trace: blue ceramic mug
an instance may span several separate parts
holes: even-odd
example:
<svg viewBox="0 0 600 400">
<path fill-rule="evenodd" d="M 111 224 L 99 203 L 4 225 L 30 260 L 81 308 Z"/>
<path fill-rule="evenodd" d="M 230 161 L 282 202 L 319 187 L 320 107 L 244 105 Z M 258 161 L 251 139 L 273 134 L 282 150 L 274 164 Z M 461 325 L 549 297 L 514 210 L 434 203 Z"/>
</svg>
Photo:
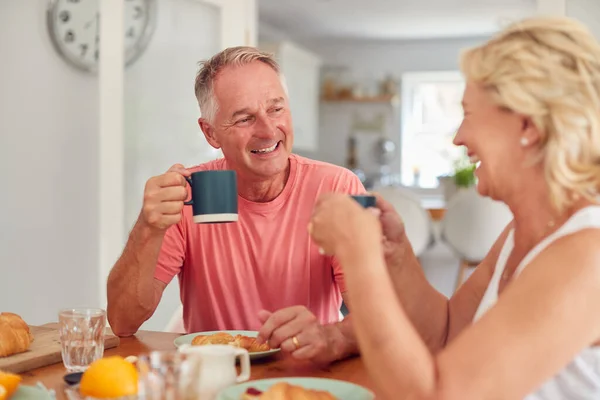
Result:
<svg viewBox="0 0 600 400">
<path fill-rule="evenodd" d="M 376 197 L 372 195 L 352 195 L 351 197 L 355 200 L 362 206 L 365 208 L 374 207 L 376 206 Z"/>
<path fill-rule="evenodd" d="M 210 170 L 208 171 L 200 171 L 192 173 L 190 177 L 186 178 L 191 188 L 191 200 L 184 203 L 186 205 L 191 205 L 193 209 L 193 218 L 195 223 L 217 223 L 236 222 L 238 219 L 238 198 L 236 173 L 232 170 Z"/>
</svg>

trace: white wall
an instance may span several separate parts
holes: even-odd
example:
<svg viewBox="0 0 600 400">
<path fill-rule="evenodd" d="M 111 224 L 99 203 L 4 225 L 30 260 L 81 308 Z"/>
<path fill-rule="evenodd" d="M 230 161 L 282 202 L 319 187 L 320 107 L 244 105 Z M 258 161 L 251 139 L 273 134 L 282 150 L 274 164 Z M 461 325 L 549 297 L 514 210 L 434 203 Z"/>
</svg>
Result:
<svg viewBox="0 0 600 400">
<path fill-rule="evenodd" d="M 137 218 L 142 204 L 142 198 L 145 182 L 152 176 L 163 173 L 173 164 L 195 165 L 212 159 L 219 154 L 208 145 L 196 122 L 200 114 L 194 95 L 194 82 L 198 62 L 215 54 L 220 48 L 220 23 L 220 9 L 195 0 L 161 0 L 155 34 L 147 50 L 138 63 L 127 69 L 125 81 L 126 191 L 126 223 L 130 228 Z M 159 307 L 152 318 L 144 324 L 143 329 L 162 330 L 180 303 L 178 281 L 176 277 L 167 288 Z"/>
<path fill-rule="evenodd" d="M 587 25 L 587 26 L 599 41 L 600 39 L 600 0 L 566 0 L 566 15 L 577 19 Z"/>
<path fill-rule="evenodd" d="M 480 44 L 489 37 L 471 37 L 444 39 L 404 40 L 366 40 L 344 39 L 296 40 L 286 32 L 260 20 L 258 34 L 259 40 L 264 42 L 289 41 L 294 41 L 318 55 L 323 63 L 324 67 L 346 67 L 350 73 L 346 78 L 373 82 L 382 79 L 388 74 L 392 74 L 399 79 L 402 72 L 409 72 L 457 70 L 460 50 Z"/>
<path fill-rule="evenodd" d="M 64 62 L 53 49 L 46 30 L 46 0 L 1 0 L 0 7 L 0 218 L 4 229 L 0 230 L 0 311 L 18 312 L 31 324 L 40 324 L 56 320 L 59 308 L 77 306 L 105 306 L 100 304 L 99 226 L 98 221 L 99 197 L 99 129 L 98 77 L 75 70 Z M 162 172 L 172 163 L 196 164 L 214 157 L 195 122 L 199 114 L 193 92 L 197 62 L 214 54 L 226 42 L 230 45 L 256 42 L 254 0 L 226 0 L 230 27 L 236 24 L 238 35 L 228 34 L 227 41 L 221 39 L 220 10 L 205 3 L 218 0 L 158 0 L 158 20 L 155 34 L 147 50 L 137 62 L 125 71 L 125 143 L 126 219 L 122 224 L 129 229 L 138 213 L 145 179 Z M 179 303 L 176 279 L 153 318 L 143 326 L 147 329 L 162 329 Z"/>
<path fill-rule="evenodd" d="M 97 305 L 98 293 L 97 171 L 98 93 L 96 78 L 75 70 L 62 61 L 53 49 L 46 31 L 45 13 L 47 5 L 45 0 L 5 0 L 0 2 L 0 216 L 2 227 L 0 231 L 0 311 L 11 311 L 21 314 L 31 325 L 56 320 L 58 308 L 81 305 Z"/>
<path fill-rule="evenodd" d="M 327 40 L 303 42 L 306 47 L 315 52 L 321 57 L 325 65 L 340 66 L 348 67 L 351 78 L 358 80 L 381 80 L 389 73 L 398 78 L 405 72 L 411 72 L 457 70 L 460 51 L 465 48 L 478 45 L 488 38 L 482 37 L 469 38 L 401 41 L 365 41 Z"/>
</svg>

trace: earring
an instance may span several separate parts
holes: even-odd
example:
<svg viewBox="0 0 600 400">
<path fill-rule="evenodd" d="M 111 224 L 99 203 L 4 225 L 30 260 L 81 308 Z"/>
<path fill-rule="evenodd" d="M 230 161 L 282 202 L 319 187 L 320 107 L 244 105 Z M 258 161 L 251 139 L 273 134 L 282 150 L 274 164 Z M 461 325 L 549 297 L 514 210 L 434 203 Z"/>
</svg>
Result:
<svg viewBox="0 0 600 400">
<path fill-rule="evenodd" d="M 521 146 L 525 147 L 526 146 L 529 144 L 529 140 L 525 137 L 521 137 L 520 142 Z"/>
</svg>

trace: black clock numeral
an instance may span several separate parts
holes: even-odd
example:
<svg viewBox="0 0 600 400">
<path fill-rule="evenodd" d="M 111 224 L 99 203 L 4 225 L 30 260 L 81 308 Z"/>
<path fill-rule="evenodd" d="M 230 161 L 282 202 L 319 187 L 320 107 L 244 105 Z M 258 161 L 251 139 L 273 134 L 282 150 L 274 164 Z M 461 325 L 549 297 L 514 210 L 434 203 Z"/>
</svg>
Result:
<svg viewBox="0 0 600 400">
<path fill-rule="evenodd" d="M 65 36 L 65 42 L 70 43 L 72 43 L 75 39 L 75 35 L 73 31 L 72 30 L 68 30 Z"/>
<path fill-rule="evenodd" d="M 65 10 L 64 10 L 59 13 L 59 19 L 64 23 L 68 22 L 70 19 L 70 15 L 69 11 Z"/>
<path fill-rule="evenodd" d="M 94 53 L 94 57 L 95 61 L 98 61 L 99 59 L 99 50 L 96 50 Z"/>
<path fill-rule="evenodd" d="M 131 38 L 135 37 L 135 29 L 134 27 L 130 27 L 127 31 L 127 32 L 126 36 Z"/>
<path fill-rule="evenodd" d="M 79 0 L 67 0 L 68 3 L 78 3 L 81 1 Z"/>
<path fill-rule="evenodd" d="M 133 17 L 134 19 L 138 19 L 142 17 L 143 15 L 143 10 L 141 6 L 135 6 L 134 9 L 134 13 Z"/>
<path fill-rule="evenodd" d="M 88 49 L 88 45 L 86 44 L 80 44 L 81 56 L 82 58 L 85 57 L 86 54 Z"/>
</svg>

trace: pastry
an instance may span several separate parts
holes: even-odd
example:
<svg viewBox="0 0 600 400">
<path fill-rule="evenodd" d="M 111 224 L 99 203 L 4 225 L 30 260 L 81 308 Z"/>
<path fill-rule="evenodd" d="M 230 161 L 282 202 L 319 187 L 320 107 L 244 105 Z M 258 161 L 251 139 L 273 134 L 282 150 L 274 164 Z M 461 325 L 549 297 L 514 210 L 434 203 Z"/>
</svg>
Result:
<svg viewBox="0 0 600 400">
<path fill-rule="evenodd" d="M 232 335 L 227 333 L 221 332 L 216 334 L 208 335 L 201 335 L 194 337 L 192 341 L 192 345 L 197 345 L 218 344 L 227 344 L 231 343 L 234 339 Z"/>
<path fill-rule="evenodd" d="M 233 336 L 224 332 L 221 332 L 210 335 L 199 335 L 193 338 L 191 344 L 194 345 L 222 344 L 226 344 L 245 349 L 250 353 L 257 352 L 269 351 L 270 347 L 266 343 L 262 344 L 258 344 L 255 338 L 242 335 L 237 335 Z"/>
<path fill-rule="evenodd" d="M 267 391 L 263 392 L 255 388 L 249 387 L 239 400 L 337 400 L 330 392 L 311 389 L 307 389 L 303 387 L 289 384 L 285 382 L 280 382 L 271 386 Z"/>
<path fill-rule="evenodd" d="M 270 349 L 269 345 L 265 343 L 261 344 L 258 344 L 255 338 L 250 337 L 242 335 L 236 335 L 232 343 L 229 343 L 237 347 L 246 349 L 249 353 L 258 352 L 269 351 Z"/>
<path fill-rule="evenodd" d="M 2 311 L 0 314 L 0 357 L 4 357 L 23 352 L 29 349 L 30 345 L 33 340 L 33 336 L 31 333 L 27 324 L 19 315 Z"/>
</svg>

